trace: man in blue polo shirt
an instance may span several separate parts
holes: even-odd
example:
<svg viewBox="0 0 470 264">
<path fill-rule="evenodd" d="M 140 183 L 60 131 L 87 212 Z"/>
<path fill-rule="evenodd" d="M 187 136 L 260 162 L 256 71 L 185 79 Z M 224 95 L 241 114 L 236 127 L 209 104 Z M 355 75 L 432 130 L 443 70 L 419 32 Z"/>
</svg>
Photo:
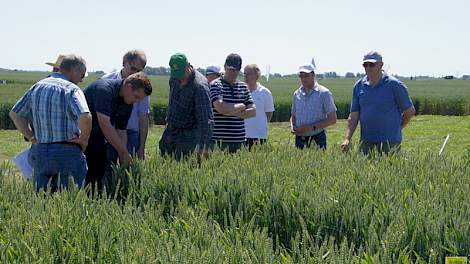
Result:
<svg viewBox="0 0 470 264">
<path fill-rule="evenodd" d="M 363 64 L 366 74 L 363 78 L 356 83 L 353 89 L 351 108 L 344 140 L 341 146 L 344 152 L 348 150 L 354 132 L 359 121 L 361 125 L 361 141 L 360 148 L 363 153 L 367 155 L 372 150 L 382 153 L 388 154 L 391 150 L 399 150 L 402 140 L 402 130 L 409 122 L 415 114 L 415 109 L 411 100 L 408 94 L 407 88 L 402 82 L 395 78 L 386 74 L 382 69 L 383 65 L 382 56 L 377 52 L 370 52 L 363 57 Z"/>
</svg>

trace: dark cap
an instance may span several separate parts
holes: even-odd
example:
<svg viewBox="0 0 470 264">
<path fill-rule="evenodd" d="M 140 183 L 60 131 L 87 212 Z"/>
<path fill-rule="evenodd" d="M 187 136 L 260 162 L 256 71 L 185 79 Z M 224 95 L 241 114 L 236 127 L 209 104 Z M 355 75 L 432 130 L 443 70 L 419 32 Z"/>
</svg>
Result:
<svg viewBox="0 0 470 264">
<path fill-rule="evenodd" d="M 240 56 L 240 55 L 232 53 L 228 55 L 225 62 L 225 66 L 239 71 L 241 69 L 242 63 L 242 59 Z"/>
</svg>

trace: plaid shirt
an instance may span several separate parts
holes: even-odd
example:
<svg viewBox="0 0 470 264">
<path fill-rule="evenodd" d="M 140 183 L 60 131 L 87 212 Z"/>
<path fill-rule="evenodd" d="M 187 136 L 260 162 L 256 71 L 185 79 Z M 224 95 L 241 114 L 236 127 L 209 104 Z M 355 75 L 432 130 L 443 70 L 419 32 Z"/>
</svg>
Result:
<svg viewBox="0 0 470 264">
<path fill-rule="evenodd" d="M 38 82 L 29 89 L 26 93 L 14 106 L 12 111 L 22 117 L 27 119 L 33 125 L 35 137 L 39 143 L 49 143 L 65 141 L 80 136 L 79 121 L 80 115 L 89 111 L 83 92 L 78 86 L 67 80 L 66 76 L 60 73 L 54 73 L 49 77 Z"/>
<path fill-rule="evenodd" d="M 185 86 L 181 86 L 180 81 L 172 78 L 169 82 L 170 90 L 168 113 L 166 119 L 168 127 L 175 129 L 197 129 L 196 138 L 195 140 L 200 147 L 209 145 L 211 139 L 214 122 L 212 108 L 210 104 L 210 100 L 209 89 L 207 80 L 202 74 L 195 70 L 190 81 Z"/>
</svg>

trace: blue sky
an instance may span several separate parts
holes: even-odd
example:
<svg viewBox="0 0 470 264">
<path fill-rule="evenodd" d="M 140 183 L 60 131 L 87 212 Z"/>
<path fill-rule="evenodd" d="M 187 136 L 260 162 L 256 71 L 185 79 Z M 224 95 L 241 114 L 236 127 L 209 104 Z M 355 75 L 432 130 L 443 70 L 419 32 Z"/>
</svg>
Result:
<svg viewBox="0 0 470 264">
<path fill-rule="evenodd" d="M 107 1 L 74 1 L 62 0 L 29 1 L 19 0 L 11 1 L 1 0 L 0 33 L 0 67 L 33 70 L 49 70 L 44 62 L 55 59 L 58 53 L 78 53 L 87 60 L 89 70 L 109 70 L 120 67 L 122 56 L 127 50 L 137 48 L 146 51 L 149 66 L 167 65 L 169 57 L 175 52 L 184 52 L 195 66 L 204 67 L 210 64 L 222 65 L 227 54 L 234 51 L 241 55 L 244 63 L 258 63 L 263 70 L 270 64 L 271 72 L 292 73 L 297 71 L 298 66 L 315 58 L 320 71 L 336 71 L 343 74 L 348 71 L 362 72 L 361 61 L 363 54 L 371 50 L 377 50 L 382 53 L 391 73 L 406 75 L 425 75 L 470 74 L 470 0 L 429 1 L 419 0 L 414 1 L 396 0 L 392 1 L 370 0 L 347 1 L 333 0 L 326 1 L 286 0 L 259 1 L 253 0 L 223 1 L 204 0 L 196 1 Z"/>
</svg>

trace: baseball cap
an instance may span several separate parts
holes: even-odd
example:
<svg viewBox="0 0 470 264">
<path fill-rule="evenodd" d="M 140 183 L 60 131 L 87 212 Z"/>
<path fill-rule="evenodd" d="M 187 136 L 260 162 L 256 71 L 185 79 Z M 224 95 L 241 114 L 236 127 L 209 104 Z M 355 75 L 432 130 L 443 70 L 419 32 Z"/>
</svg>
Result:
<svg viewBox="0 0 470 264">
<path fill-rule="evenodd" d="M 220 75 L 222 74 L 221 67 L 213 65 L 209 66 L 208 66 L 206 70 L 206 75 L 208 75 L 213 74 L 221 76 Z"/>
<path fill-rule="evenodd" d="M 171 71 L 171 77 L 174 78 L 180 79 L 184 76 L 186 71 L 186 67 L 188 63 L 187 56 L 182 53 L 177 53 L 173 55 L 172 55 L 170 59 L 169 64 Z"/>
<path fill-rule="evenodd" d="M 369 62 L 374 63 L 378 62 L 382 62 L 382 56 L 379 52 L 373 51 L 372 51 L 364 55 L 363 62 L 364 63 Z"/>
<path fill-rule="evenodd" d="M 318 73 L 318 72 L 317 68 L 312 64 L 310 62 L 309 64 L 305 64 L 300 66 L 299 69 L 299 73 L 310 73 L 312 72 L 316 74 Z"/>
<path fill-rule="evenodd" d="M 228 55 L 225 62 L 225 66 L 239 71 L 241 69 L 242 63 L 242 58 L 237 54 L 233 53 Z"/>
</svg>

